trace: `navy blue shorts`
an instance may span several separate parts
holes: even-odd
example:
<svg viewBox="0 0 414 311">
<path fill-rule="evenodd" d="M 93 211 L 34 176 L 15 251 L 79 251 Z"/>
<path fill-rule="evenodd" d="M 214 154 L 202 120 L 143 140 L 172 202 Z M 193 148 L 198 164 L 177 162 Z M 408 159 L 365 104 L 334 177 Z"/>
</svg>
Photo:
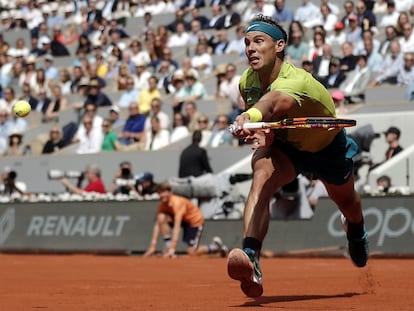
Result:
<svg viewBox="0 0 414 311">
<path fill-rule="evenodd" d="M 203 229 L 203 226 L 195 227 L 189 227 L 187 223 L 183 222 L 182 224 L 183 234 L 182 241 L 186 243 L 189 247 L 193 247 L 194 249 L 198 248 Z M 169 222 L 169 225 L 172 229 L 174 225 L 173 222 Z"/>
<path fill-rule="evenodd" d="M 326 147 L 322 150 L 314 153 L 305 151 L 300 151 L 288 144 L 275 140 L 273 145 L 283 151 L 291 160 L 296 170 L 296 174 L 302 174 L 311 175 L 315 178 L 318 178 L 325 181 L 329 184 L 340 185 L 346 183 L 353 172 L 353 161 L 352 159 L 358 151 L 358 147 L 354 140 L 346 135 L 344 130 L 337 134 L 331 144 Z"/>
</svg>

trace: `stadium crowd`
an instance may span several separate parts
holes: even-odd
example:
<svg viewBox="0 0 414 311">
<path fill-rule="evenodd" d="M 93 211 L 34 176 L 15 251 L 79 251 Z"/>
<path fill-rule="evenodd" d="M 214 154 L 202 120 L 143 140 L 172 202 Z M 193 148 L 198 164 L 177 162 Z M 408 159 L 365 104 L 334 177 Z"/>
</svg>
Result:
<svg viewBox="0 0 414 311">
<path fill-rule="evenodd" d="M 341 2 L 325 0 L 315 1 L 256 0 L 252 1 L 211 0 L 154 0 L 68 1 L 24 0 L 12 1 L 0 0 L 0 154 L 8 157 L 37 153 L 49 154 L 68 150 L 77 154 L 129 150 L 154 150 L 163 148 L 199 130 L 210 138 L 202 137 L 201 145 L 213 148 L 225 145 L 237 145 L 243 143 L 225 135 L 226 125 L 232 122 L 244 105 L 238 94 L 239 75 L 246 66 L 244 56 L 244 31 L 249 20 L 257 14 L 270 15 L 284 25 L 289 35 L 286 59 L 311 73 L 332 92 L 334 99 L 340 101 L 340 114 L 349 110 L 343 106 L 365 101 L 365 90 L 385 83 L 403 86 L 406 90 L 406 100 L 414 99 L 414 37 L 411 20 L 414 13 L 413 2 L 406 0 L 366 1 L 358 0 Z M 26 119 L 16 118 L 10 108 L 19 99 L 26 99 L 32 107 L 32 115 Z M 214 105 L 218 99 L 228 102 L 227 111 L 205 113 L 205 104 Z M 35 138 L 29 131 L 35 128 L 44 129 Z M 70 120 L 62 116 L 69 112 Z"/>
</svg>

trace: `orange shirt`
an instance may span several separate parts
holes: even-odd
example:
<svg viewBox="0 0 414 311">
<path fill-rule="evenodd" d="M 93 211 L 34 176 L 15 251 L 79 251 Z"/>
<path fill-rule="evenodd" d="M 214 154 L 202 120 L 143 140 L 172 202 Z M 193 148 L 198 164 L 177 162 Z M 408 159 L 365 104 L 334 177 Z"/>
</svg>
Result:
<svg viewBox="0 0 414 311">
<path fill-rule="evenodd" d="M 164 213 L 170 215 L 174 218 L 174 215 L 182 214 L 182 221 L 189 225 L 191 227 L 197 227 L 203 225 L 204 219 L 200 209 L 187 198 L 176 195 L 171 195 L 169 199 L 168 203 L 160 202 L 157 213 Z"/>
</svg>

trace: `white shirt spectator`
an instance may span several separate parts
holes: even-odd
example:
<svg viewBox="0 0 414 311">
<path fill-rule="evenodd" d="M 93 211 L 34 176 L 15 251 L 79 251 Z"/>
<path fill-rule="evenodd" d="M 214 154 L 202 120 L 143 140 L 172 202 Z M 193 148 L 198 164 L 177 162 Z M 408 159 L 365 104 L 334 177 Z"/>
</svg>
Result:
<svg viewBox="0 0 414 311">
<path fill-rule="evenodd" d="M 390 14 L 385 14 L 381 19 L 379 26 L 381 27 L 392 26 L 396 26 L 398 21 L 399 13 L 396 11 L 394 11 Z"/>
<path fill-rule="evenodd" d="M 188 137 L 188 136 L 190 133 L 187 127 L 183 125 L 181 126 L 174 127 L 171 133 L 170 139 L 170 143 L 173 143 L 186 137 Z"/>
<path fill-rule="evenodd" d="M 103 133 L 101 127 L 100 129 L 92 128 L 91 132 L 88 135 L 85 130 L 83 133 L 79 133 L 75 134 L 75 138 L 79 139 L 79 144 L 76 153 L 81 154 L 83 154 L 96 153 L 101 151 L 101 149 L 103 138 Z"/>
<path fill-rule="evenodd" d="M 203 71 L 204 74 L 207 74 L 211 72 L 213 67 L 213 61 L 211 55 L 206 52 L 200 55 L 194 55 L 191 61 L 191 64 L 193 68 L 196 68 L 202 65 L 207 65 Z"/>
<path fill-rule="evenodd" d="M 299 21 L 303 24 L 306 22 L 314 20 L 319 19 L 321 15 L 320 9 L 314 4 L 311 2 L 307 0 L 303 0 L 303 1 L 302 5 L 297 8 L 295 12 L 294 21 Z"/>
<path fill-rule="evenodd" d="M 170 36 L 168 42 L 167 41 L 167 46 L 170 47 L 185 46 L 189 44 L 190 38 L 189 34 L 185 32 L 181 32 L 183 33 L 175 33 Z"/>
<path fill-rule="evenodd" d="M 162 148 L 166 146 L 170 143 L 170 134 L 168 130 L 164 129 L 160 129 L 153 138 L 152 136 L 152 132 L 150 131 L 146 131 L 145 150 L 156 150 Z"/>
</svg>

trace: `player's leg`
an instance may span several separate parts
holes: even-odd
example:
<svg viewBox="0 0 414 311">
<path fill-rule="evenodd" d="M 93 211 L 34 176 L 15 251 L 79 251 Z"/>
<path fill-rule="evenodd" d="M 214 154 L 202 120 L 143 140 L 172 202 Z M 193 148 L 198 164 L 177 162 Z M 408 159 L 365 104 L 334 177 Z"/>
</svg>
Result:
<svg viewBox="0 0 414 311">
<path fill-rule="evenodd" d="M 367 234 L 365 230 L 360 197 L 358 193 L 354 189 L 354 177 L 350 176 L 347 182 L 342 185 L 336 185 L 325 183 L 330 198 L 335 202 L 345 218 L 344 221 L 348 242 L 348 250 L 351 258 L 354 264 L 359 267 L 363 267 L 366 265 L 368 258 L 368 245 Z"/>
<path fill-rule="evenodd" d="M 252 182 L 245 206 L 243 218 L 243 249 L 234 249 L 230 252 L 228 260 L 228 274 L 232 278 L 240 281 L 243 292 L 250 297 L 257 297 L 261 295 L 263 291 L 262 282 L 262 275 L 259 263 L 259 258 L 262 244 L 267 232 L 270 218 L 269 203 L 271 197 L 277 189 L 295 178 L 296 174 L 295 168 L 287 155 L 279 149 L 275 147 L 257 149 L 252 160 L 253 177 Z"/>
</svg>

